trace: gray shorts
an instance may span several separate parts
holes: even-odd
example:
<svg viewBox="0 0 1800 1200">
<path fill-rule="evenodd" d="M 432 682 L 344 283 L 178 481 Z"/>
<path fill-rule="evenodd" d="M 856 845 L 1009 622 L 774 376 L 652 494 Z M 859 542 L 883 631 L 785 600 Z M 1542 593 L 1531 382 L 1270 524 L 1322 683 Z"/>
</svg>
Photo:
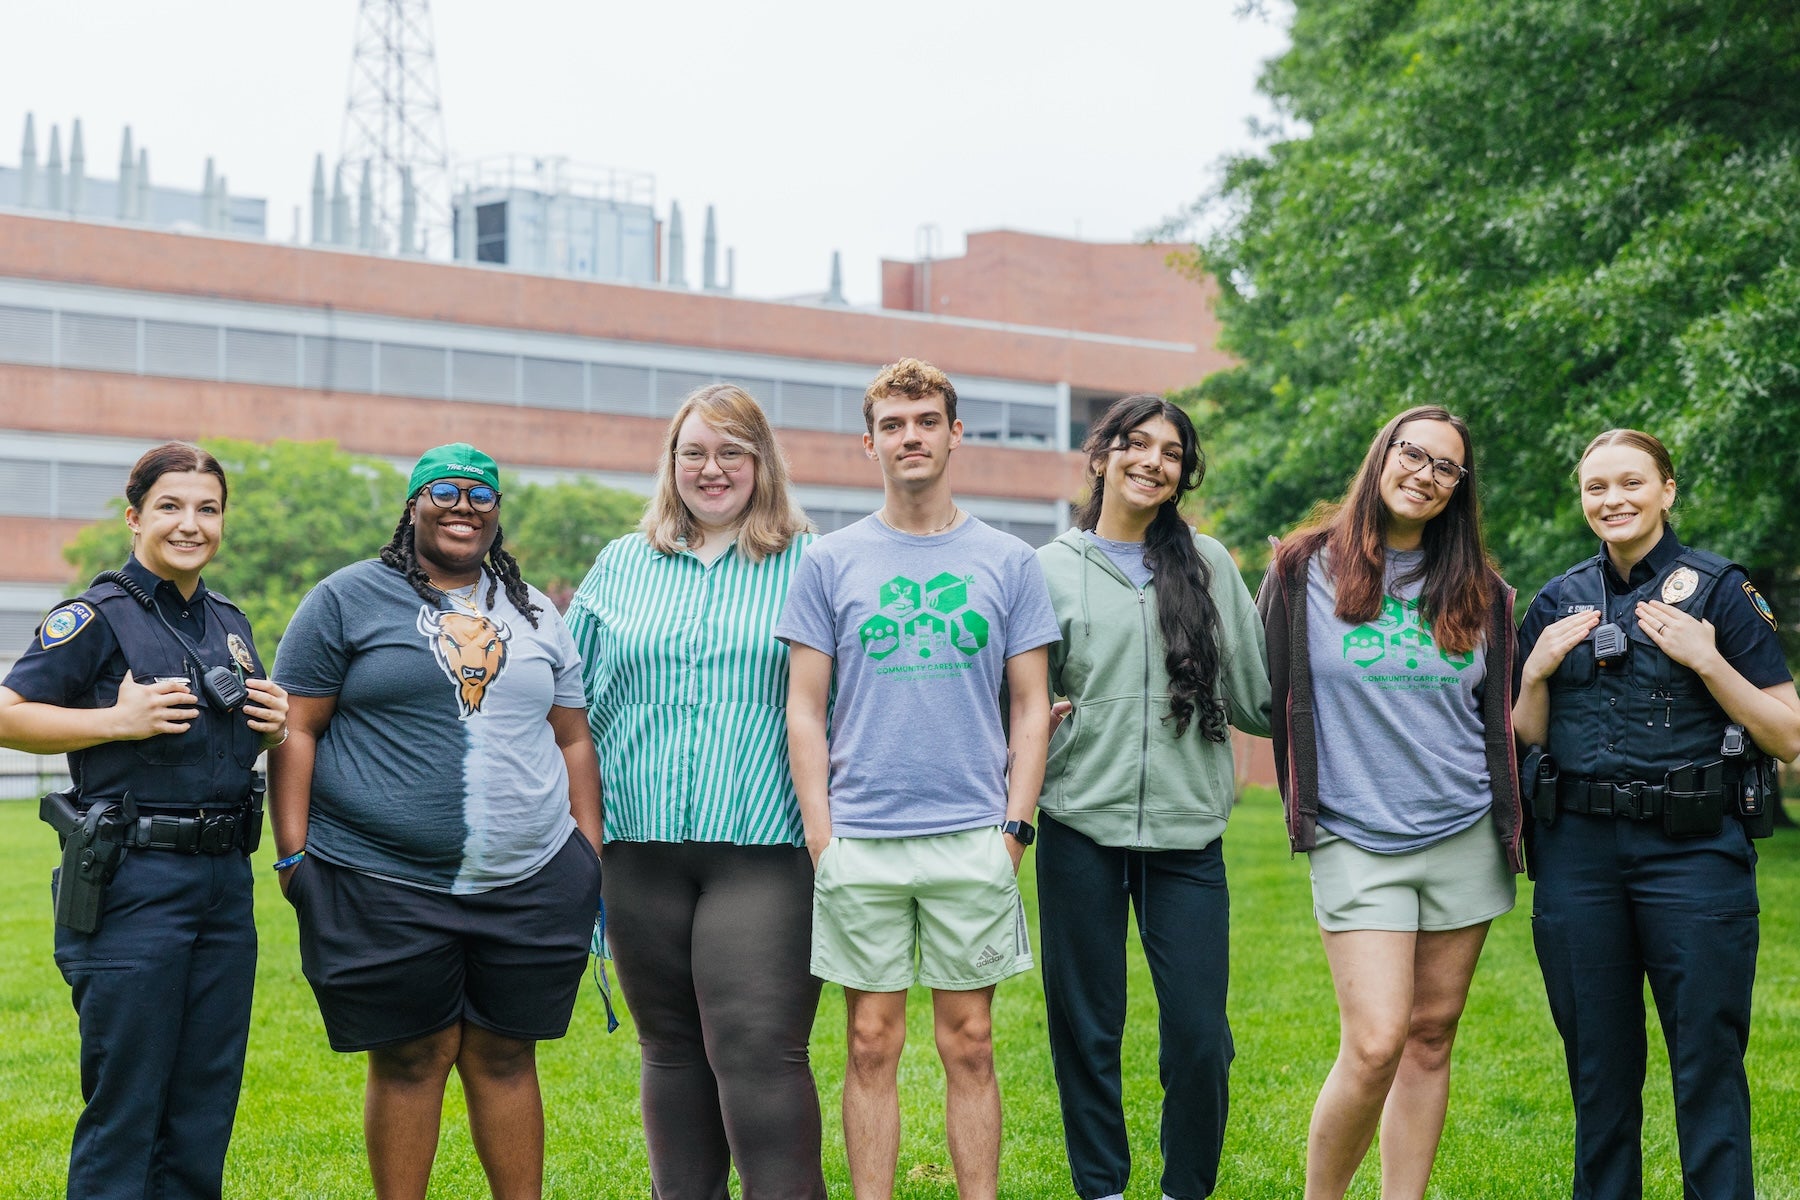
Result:
<svg viewBox="0 0 1800 1200">
<path fill-rule="evenodd" d="M 1375 930 L 1408 932 L 1453 930 L 1488 922 L 1513 908 L 1516 885 L 1489 814 L 1483 815 L 1472 827 L 1424 849 L 1404 854 L 1376 854 L 1320 828 L 1317 847 L 1309 853 L 1316 920 L 1325 931 Z"/>
</svg>

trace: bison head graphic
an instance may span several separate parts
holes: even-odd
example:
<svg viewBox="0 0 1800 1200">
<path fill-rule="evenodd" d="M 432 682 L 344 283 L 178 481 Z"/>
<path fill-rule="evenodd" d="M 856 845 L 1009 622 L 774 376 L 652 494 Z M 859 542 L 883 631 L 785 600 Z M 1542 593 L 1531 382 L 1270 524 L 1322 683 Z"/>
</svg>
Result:
<svg viewBox="0 0 1800 1200">
<path fill-rule="evenodd" d="M 487 689 L 499 676 L 505 665 L 511 630 L 478 615 L 439 611 L 421 605 L 417 623 L 418 631 L 427 638 L 437 662 L 457 688 L 460 718 L 465 720 L 481 710 Z"/>
</svg>

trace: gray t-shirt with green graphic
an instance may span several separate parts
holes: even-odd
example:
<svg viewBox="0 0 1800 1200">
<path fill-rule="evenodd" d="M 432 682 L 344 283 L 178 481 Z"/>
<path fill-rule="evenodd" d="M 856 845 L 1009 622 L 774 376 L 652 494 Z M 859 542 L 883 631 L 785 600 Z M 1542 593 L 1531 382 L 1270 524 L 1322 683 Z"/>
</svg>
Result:
<svg viewBox="0 0 1800 1200">
<path fill-rule="evenodd" d="M 1039 561 L 1026 543 L 970 517 L 949 533 L 923 537 L 900 533 L 872 516 L 813 542 L 796 571 L 775 636 L 834 657 L 836 694 L 830 732 L 830 803 L 833 834 L 848 837 L 915 837 L 999 824 L 1005 817 L 1007 748 L 998 701 L 1006 659 L 1061 639 Z"/>
<path fill-rule="evenodd" d="M 1462 655 L 1443 653 L 1419 610 L 1421 551 L 1388 551 L 1383 608 L 1372 622 L 1350 625 L 1336 617 L 1334 592 L 1318 555 L 1308 565 L 1307 628 L 1319 753 L 1319 825 L 1356 845 L 1377 853 L 1403 853 L 1428 847 L 1472 826 L 1491 805 L 1480 698 L 1487 672 L 1484 647 Z"/>
</svg>

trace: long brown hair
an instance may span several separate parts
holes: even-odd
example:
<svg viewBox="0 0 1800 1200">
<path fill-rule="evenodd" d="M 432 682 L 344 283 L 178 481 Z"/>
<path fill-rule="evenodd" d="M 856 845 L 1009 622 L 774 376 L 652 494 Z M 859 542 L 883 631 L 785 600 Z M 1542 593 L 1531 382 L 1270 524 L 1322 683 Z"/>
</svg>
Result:
<svg viewBox="0 0 1800 1200">
<path fill-rule="evenodd" d="M 1221 658 L 1217 608 L 1211 597 L 1212 574 L 1197 548 L 1193 531 L 1179 514 L 1180 501 L 1204 480 L 1206 465 L 1191 420 L 1183 410 L 1159 396 L 1139 394 L 1118 399 L 1091 429 L 1081 451 L 1087 456 L 1091 482 L 1089 496 L 1072 514 L 1077 528 L 1095 531 L 1104 505 L 1106 465 L 1111 454 L 1123 448 L 1132 430 L 1159 416 L 1175 427 L 1183 450 L 1179 478 L 1174 493 L 1160 505 L 1146 532 L 1144 555 L 1157 587 L 1156 613 L 1165 648 L 1165 666 L 1170 678 L 1170 710 L 1166 719 L 1174 722 L 1175 736 L 1181 737 L 1195 718 L 1203 738 L 1222 743 L 1228 736 L 1225 711 L 1217 687 Z"/>
<path fill-rule="evenodd" d="M 1421 611 L 1440 647 L 1452 653 L 1469 653 L 1480 643 L 1492 597 L 1494 568 L 1483 543 L 1479 510 L 1477 461 L 1467 424 L 1441 406 L 1414 406 L 1392 418 L 1375 436 L 1345 495 L 1339 501 L 1319 504 L 1278 547 L 1272 569 L 1284 575 L 1297 570 L 1323 550 L 1324 566 L 1335 592 L 1337 618 L 1350 624 L 1371 621 L 1378 615 L 1385 589 L 1386 537 L 1389 515 L 1380 493 L 1380 477 L 1397 431 L 1409 421 L 1429 420 L 1449 424 L 1461 437 L 1467 474 L 1453 490 L 1444 509 L 1423 527 Z"/>
<path fill-rule="evenodd" d="M 712 430 L 749 448 L 753 461 L 753 491 L 736 540 L 740 552 L 752 563 L 787 549 L 796 535 L 814 527 L 791 499 L 788 468 L 763 409 L 747 391 L 735 384 L 719 383 L 699 388 L 684 399 L 668 425 L 656 474 L 655 491 L 640 526 L 650 544 L 662 554 L 675 554 L 683 544 L 698 545 L 702 531 L 676 490 L 674 453 L 683 424 L 690 415 L 698 415 Z"/>
</svg>

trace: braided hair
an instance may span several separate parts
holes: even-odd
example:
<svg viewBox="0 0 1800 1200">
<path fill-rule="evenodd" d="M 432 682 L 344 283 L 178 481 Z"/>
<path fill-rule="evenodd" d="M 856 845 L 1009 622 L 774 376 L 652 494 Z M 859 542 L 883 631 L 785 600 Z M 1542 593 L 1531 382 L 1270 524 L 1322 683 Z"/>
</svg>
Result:
<svg viewBox="0 0 1800 1200">
<path fill-rule="evenodd" d="M 531 602 L 515 558 L 503 548 L 503 532 L 496 527 L 494 540 L 481 567 L 490 579 L 486 602 L 489 609 L 493 606 L 497 592 L 503 586 L 508 600 L 529 622 L 534 629 L 538 627 L 537 614 L 543 610 Z M 379 557 L 384 564 L 401 573 L 421 598 L 435 605 L 445 593 L 433 584 L 416 557 L 411 505 L 402 514 L 392 539 L 380 552 Z"/>
</svg>

